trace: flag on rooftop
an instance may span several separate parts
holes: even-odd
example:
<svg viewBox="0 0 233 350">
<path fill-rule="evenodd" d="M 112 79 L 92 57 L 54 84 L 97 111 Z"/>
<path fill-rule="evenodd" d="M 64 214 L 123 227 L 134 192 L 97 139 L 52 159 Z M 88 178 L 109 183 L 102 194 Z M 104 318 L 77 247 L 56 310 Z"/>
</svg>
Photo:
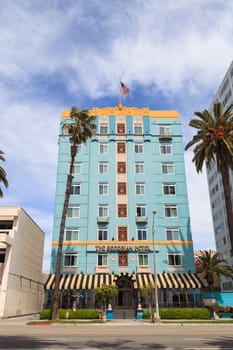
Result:
<svg viewBox="0 0 233 350">
<path fill-rule="evenodd" d="M 129 92 L 129 88 L 122 82 L 120 82 L 121 86 L 120 90 L 123 95 L 127 96 Z"/>
</svg>

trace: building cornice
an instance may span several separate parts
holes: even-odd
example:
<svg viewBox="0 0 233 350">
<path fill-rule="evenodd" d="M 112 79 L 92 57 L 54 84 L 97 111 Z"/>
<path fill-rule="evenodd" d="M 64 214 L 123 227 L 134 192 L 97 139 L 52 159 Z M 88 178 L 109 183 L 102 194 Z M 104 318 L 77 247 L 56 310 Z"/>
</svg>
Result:
<svg viewBox="0 0 233 350">
<path fill-rule="evenodd" d="M 121 102 L 118 106 L 114 107 L 109 107 L 99 108 L 95 107 L 90 110 L 89 111 L 90 114 L 96 116 L 101 116 L 105 117 L 110 116 L 131 116 L 135 117 L 144 116 L 148 116 L 152 118 L 178 118 L 180 117 L 177 111 L 173 110 L 151 110 L 148 108 L 126 107 L 121 104 Z M 64 110 L 61 116 L 63 118 L 69 118 L 70 116 L 70 110 Z"/>
</svg>

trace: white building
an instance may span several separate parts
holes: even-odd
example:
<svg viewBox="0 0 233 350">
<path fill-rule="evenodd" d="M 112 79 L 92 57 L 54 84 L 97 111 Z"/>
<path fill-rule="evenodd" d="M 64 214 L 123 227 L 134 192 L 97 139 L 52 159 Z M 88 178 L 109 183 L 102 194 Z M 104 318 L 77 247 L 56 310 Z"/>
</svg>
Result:
<svg viewBox="0 0 233 350">
<path fill-rule="evenodd" d="M 0 207 L 0 318 L 33 313 L 40 311 L 42 309 L 44 294 L 43 284 L 44 280 L 42 273 L 43 252 L 44 242 L 44 233 L 25 211 L 20 207 Z"/>
<path fill-rule="evenodd" d="M 233 266 L 233 259 L 230 240 L 227 224 L 226 212 L 224 196 L 222 183 L 221 176 L 217 171 L 216 166 L 213 166 L 211 170 L 207 170 L 208 184 L 209 188 L 209 192 L 211 204 L 213 225 L 214 227 L 215 239 L 217 250 L 220 254 L 220 257 L 226 259 L 231 266 Z M 216 102 L 221 102 L 225 110 L 229 105 L 233 103 L 233 60 L 232 62 L 223 79 L 223 80 L 218 89 L 210 107 L 209 110 L 212 111 L 213 104 Z M 221 286 L 223 290 L 233 290 L 233 281 L 229 279 L 222 279 Z M 230 181 L 233 186 L 233 171 L 230 171 Z M 233 194 L 232 199 L 233 201 Z"/>
</svg>

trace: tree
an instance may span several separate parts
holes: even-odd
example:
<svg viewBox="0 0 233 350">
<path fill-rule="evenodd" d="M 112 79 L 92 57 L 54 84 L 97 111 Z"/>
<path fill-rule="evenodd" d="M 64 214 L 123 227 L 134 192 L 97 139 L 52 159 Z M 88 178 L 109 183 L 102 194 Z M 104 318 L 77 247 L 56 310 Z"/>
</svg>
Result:
<svg viewBox="0 0 233 350">
<path fill-rule="evenodd" d="M 103 308 L 105 309 L 106 303 L 108 304 L 110 301 L 112 299 L 118 295 L 118 288 L 114 285 L 110 285 L 102 284 L 101 287 L 95 288 L 95 292 L 96 300 L 100 302 L 101 302 Z"/>
<path fill-rule="evenodd" d="M 233 250 L 233 216 L 230 184 L 229 169 L 233 169 L 233 111 L 232 113 L 233 103 L 228 107 L 225 112 L 222 112 L 222 106 L 219 102 L 214 104 L 213 109 L 213 115 L 207 109 L 202 112 L 197 112 L 193 113 L 200 119 L 192 119 L 189 124 L 191 126 L 198 130 L 190 142 L 186 145 L 185 150 L 195 145 L 193 152 L 194 152 L 194 156 L 192 160 L 195 164 L 196 169 L 199 174 L 202 170 L 204 162 L 209 170 L 212 167 L 215 161 L 217 166 L 217 171 L 221 174 L 224 193 L 228 226 L 229 233 L 231 244 L 231 250 Z"/>
<path fill-rule="evenodd" d="M 218 279 L 221 275 L 227 277 L 233 278 L 233 269 L 230 267 L 225 259 L 220 259 L 219 254 L 220 253 L 210 250 L 203 250 L 205 251 L 201 251 L 197 252 L 195 259 L 196 271 L 204 276 L 202 277 L 205 278 L 207 282 L 210 289 L 211 290 L 213 290 L 214 285 L 217 281 Z"/>
<path fill-rule="evenodd" d="M 149 307 L 149 311 L 151 315 L 153 300 L 155 291 L 154 286 L 154 284 L 150 283 L 144 287 L 140 288 L 140 291 L 141 297 L 144 301 Z"/>
<path fill-rule="evenodd" d="M 93 122 L 95 119 L 95 117 L 90 115 L 87 110 L 78 110 L 75 106 L 71 108 L 70 116 L 70 120 L 62 125 L 62 135 L 69 137 L 71 145 L 70 150 L 71 155 L 71 159 L 69 168 L 69 172 L 67 176 L 66 188 L 60 227 L 57 255 L 55 275 L 55 282 L 53 294 L 52 313 L 52 319 L 57 319 L 58 315 L 59 297 L 59 285 L 61 266 L 64 235 L 65 228 L 65 224 L 69 201 L 70 196 L 73 177 L 73 171 L 75 159 L 77 152 L 77 146 L 83 143 L 86 143 L 92 136 L 96 126 Z"/>
<path fill-rule="evenodd" d="M 4 169 L 0 166 L 0 183 L 2 182 L 6 189 L 7 187 L 8 189 L 8 182 L 6 177 L 7 175 Z M 0 149 L 0 159 L 1 161 L 5 161 L 5 159 L 3 155 L 4 155 L 4 151 L 3 153 Z M 0 189 L 0 197 L 3 197 L 3 192 L 1 188 Z"/>
</svg>

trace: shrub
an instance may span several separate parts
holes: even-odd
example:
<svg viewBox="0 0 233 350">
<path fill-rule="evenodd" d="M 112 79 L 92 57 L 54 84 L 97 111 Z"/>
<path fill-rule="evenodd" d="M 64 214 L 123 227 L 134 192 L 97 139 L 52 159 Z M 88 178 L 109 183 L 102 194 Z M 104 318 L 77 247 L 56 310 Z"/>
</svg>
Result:
<svg viewBox="0 0 233 350">
<path fill-rule="evenodd" d="M 209 319 L 210 317 L 210 311 L 205 308 L 169 308 L 165 309 L 160 309 L 160 318 L 163 319 Z"/>
<path fill-rule="evenodd" d="M 98 319 L 99 317 L 99 313 L 98 309 L 80 309 L 74 312 L 75 319 Z"/>
<path fill-rule="evenodd" d="M 40 319 L 43 320 L 47 319 L 51 319 L 52 314 L 52 310 L 50 309 L 45 309 L 41 311 L 40 314 Z"/>
<path fill-rule="evenodd" d="M 149 310 L 145 310 L 143 313 L 143 318 L 145 319 L 149 319 L 150 318 L 150 314 Z"/>
</svg>

